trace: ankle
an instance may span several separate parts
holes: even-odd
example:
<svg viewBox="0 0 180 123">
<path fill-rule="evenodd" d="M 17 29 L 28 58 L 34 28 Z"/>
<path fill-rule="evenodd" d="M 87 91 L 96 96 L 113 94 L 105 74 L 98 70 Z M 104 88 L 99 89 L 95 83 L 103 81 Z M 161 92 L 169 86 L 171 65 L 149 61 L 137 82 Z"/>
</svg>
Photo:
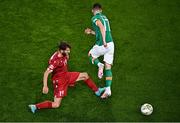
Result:
<svg viewBox="0 0 180 123">
<path fill-rule="evenodd" d="M 111 91 L 111 87 L 109 86 L 107 87 L 106 88 L 107 91 Z"/>
</svg>

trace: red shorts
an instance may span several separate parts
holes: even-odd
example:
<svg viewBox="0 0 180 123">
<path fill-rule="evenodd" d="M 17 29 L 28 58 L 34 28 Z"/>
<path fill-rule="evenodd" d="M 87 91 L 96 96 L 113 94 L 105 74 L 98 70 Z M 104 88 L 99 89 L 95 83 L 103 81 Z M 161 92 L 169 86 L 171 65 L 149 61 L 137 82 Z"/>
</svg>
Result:
<svg viewBox="0 0 180 123">
<path fill-rule="evenodd" d="M 61 98 L 67 95 L 67 92 L 68 86 L 74 86 L 78 77 L 80 73 L 81 72 L 66 72 L 56 77 L 53 77 L 52 82 L 53 80 L 54 93 L 54 97 L 59 98 Z"/>
</svg>

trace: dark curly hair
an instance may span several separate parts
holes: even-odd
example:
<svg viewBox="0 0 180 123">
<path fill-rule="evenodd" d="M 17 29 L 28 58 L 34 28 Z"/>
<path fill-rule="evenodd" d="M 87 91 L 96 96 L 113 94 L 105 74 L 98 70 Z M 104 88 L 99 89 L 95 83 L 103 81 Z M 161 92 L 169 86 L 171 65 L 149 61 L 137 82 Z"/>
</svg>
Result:
<svg viewBox="0 0 180 123">
<path fill-rule="evenodd" d="M 71 48 L 71 46 L 67 43 L 63 41 L 61 42 L 60 42 L 58 46 L 59 50 L 66 50 L 68 48 L 72 49 Z"/>
<path fill-rule="evenodd" d="M 93 9 L 102 9 L 102 8 L 101 4 L 97 3 L 96 3 L 93 5 Z"/>
</svg>

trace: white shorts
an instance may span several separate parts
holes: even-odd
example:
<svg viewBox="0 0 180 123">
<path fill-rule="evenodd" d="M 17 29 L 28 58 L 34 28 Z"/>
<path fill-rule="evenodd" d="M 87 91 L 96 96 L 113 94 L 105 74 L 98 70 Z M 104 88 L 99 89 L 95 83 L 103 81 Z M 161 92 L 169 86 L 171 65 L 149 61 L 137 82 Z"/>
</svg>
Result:
<svg viewBox="0 0 180 123">
<path fill-rule="evenodd" d="M 113 42 L 109 42 L 108 44 L 107 42 L 107 48 L 106 48 L 102 45 L 103 46 L 94 45 L 93 47 L 89 52 L 93 58 L 97 58 L 101 56 L 104 56 L 104 62 L 105 62 L 112 65 L 113 64 L 114 54 L 114 43 Z"/>
</svg>

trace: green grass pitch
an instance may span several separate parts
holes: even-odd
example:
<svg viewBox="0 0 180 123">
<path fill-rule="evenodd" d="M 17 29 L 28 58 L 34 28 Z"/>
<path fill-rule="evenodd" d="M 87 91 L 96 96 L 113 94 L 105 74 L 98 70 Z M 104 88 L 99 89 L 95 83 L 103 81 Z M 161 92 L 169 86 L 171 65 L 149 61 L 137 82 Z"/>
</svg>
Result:
<svg viewBox="0 0 180 123">
<path fill-rule="evenodd" d="M 91 0 L 0 0 L 0 121 L 87 121 L 176 121 L 180 121 L 180 34 L 180 1 L 178 0 Z M 70 71 L 87 71 L 99 87 L 105 84 L 103 80 L 98 80 L 97 75 L 97 68 L 89 63 L 87 55 L 88 51 L 93 45 L 95 41 L 95 36 L 88 36 L 84 34 L 84 29 L 91 26 L 90 20 L 92 16 L 91 7 L 95 2 L 100 2 L 103 7 L 103 13 L 109 18 L 111 26 L 113 38 L 115 43 L 115 56 L 113 69 L 112 95 L 109 99 L 103 100 L 97 98 L 83 82 L 79 82 L 74 88 L 69 88 L 68 92 L 68 96 L 63 99 L 61 107 L 57 109 L 52 109 L 42 110 L 33 115 L 26 106 L 31 103 L 36 103 L 46 99 L 53 100 L 52 86 L 49 79 L 50 94 L 46 95 L 41 94 L 43 73 L 47 66 L 47 62 L 49 58 L 56 49 L 56 46 L 59 40 L 67 40 L 72 46 L 71 58 L 69 62 Z M 152 104 L 154 108 L 154 113 L 150 116 L 143 116 L 140 112 L 140 106 L 146 102 Z"/>
</svg>

